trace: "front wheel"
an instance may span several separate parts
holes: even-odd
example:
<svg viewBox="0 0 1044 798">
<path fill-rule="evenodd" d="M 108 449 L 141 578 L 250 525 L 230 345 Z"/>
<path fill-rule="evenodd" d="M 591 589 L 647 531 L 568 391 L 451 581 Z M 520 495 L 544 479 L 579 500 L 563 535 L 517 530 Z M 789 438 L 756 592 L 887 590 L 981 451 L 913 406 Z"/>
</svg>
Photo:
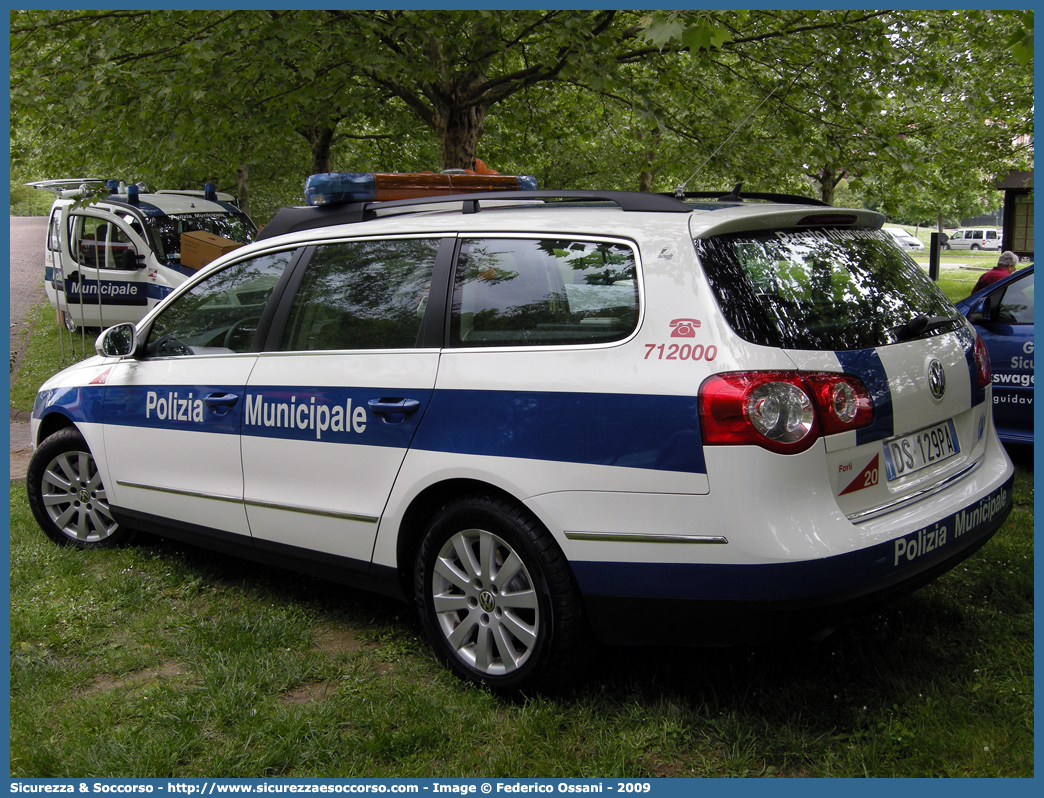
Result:
<svg viewBox="0 0 1044 798">
<path fill-rule="evenodd" d="M 66 428 L 50 436 L 38 447 L 31 460 L 27 472 L 27 490 L 30 507 L 40 527 L 49 538 L 60 545 L 69 545 L 84 549 L 116 546 L 129 540 L 133 533 L 116 522 L 111 515 L 107 493 L 93 456 L 82 435 L 74 428 Z"/>
<path fill-rule="evenodd" d="M 415 561 L 415 595 L 420 621 L 439 658 L 461 677 L 500 691 L 548 687 L 568 677 L 580 645 L 582 624 L 580 600 L 568 564 L 547 530 L 524 509 L 508 501 L 491 497 L 471 497 L 452 502 L 441 510 L 427 530 Z"/>
</svg>

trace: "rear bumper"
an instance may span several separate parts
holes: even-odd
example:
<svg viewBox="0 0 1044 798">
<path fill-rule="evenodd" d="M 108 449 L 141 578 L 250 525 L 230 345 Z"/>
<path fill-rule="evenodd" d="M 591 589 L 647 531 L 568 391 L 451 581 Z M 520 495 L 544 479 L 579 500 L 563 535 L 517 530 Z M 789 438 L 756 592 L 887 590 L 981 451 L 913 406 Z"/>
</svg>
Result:
<svg viewBox="0 0 1044 798">
<path fill-rule="evenodd" d="M 855 614 L 915 590 L 956 566 L 990 539 L 1011 512 L 1013 477 L 978 501 L 937 522 L 896 539 L 853 552 L 815 560 L 781 563 L 727 564 L 574 562 L 573 566 L 594 634 L 603 642 L 624 644 L 721 644 L 759 641 L 816 633 L 837 626 Z"/>
</svg>

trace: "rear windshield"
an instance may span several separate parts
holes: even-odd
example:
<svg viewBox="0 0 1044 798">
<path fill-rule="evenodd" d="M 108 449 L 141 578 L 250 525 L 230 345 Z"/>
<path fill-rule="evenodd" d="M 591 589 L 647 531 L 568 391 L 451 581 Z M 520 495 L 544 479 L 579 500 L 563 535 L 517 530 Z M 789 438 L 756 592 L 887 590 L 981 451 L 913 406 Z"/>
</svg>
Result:
<svg viewBox="0 0 1044 798">
<path fill-rule="evenodd" d="M 181 248 L 181 234 L 186 232 L 203 231 L 244 244 L 252 242 L 256 233 L 256 228 L 250 219 L 243 213 L 209 212 L 211 213 L 178 214 L 146 217 L 152 245 L 160 262 L 168 265 L 180 262 Z"/>
<path fill-rule="evenodd" d="M 951 331 L 960 326 L 960 315 L 921 267 L 895 246 L 889 235 L 882 230 L 825 228 L 723 235 L 695 241 L 696 249 L 723 312 L 735 332 L 750 342 L 792 349 L 829 350 L 863 349 Z"/>
</svg>

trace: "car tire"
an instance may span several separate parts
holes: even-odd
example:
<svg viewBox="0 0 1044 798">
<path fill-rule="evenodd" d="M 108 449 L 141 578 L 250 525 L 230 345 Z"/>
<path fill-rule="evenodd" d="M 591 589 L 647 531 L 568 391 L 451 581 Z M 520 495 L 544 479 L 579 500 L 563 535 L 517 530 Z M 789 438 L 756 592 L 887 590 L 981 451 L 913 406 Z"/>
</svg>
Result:
<svg viewBox="0 0 1044 798">
<path fill-rule="evenodd" d="M 945 250 L 949 251 L 951 248 L 949 244 L 943 244 L 942 247 Z"/>
<path fill-rule="evenodd" d="M 970 246 L 971 251 L 977 251 L 981 248 L 978 245 L 974 244 Z"/>
<path fill-rule="evenodd" d="M 79 327 L 69 313 L 65 311 L 59 311 L 60 320 L 60 324 L 62 324 L 69 333 L 75 333 L 79 332 Z"/>
<path fill-rule="evenodd" d="M 501 693 L 528 689 L 541 690 L 567 683 L 584 637 L 580 597 L 565 557 L 544 526 L 522 507 L 502 498 L 480 496 L 458 499 L 443 507 L 428 527 L 415 559 L 415 600 L 421 624 L 439 659 L 460 677 Z"/>
<path fill-rule="evenodd" d="M 112 547 L 128 542 L 134 533 L 114 520 L 110 511 L 107 494 L 92 454 L 82 435 L 74 428 L 65 428 L 47 438 L 36 450 L 27 468 L 27 488 L 29 504 L 35 518 L 46 535 L 57 544 L 82 549 Z"/>
</svg>

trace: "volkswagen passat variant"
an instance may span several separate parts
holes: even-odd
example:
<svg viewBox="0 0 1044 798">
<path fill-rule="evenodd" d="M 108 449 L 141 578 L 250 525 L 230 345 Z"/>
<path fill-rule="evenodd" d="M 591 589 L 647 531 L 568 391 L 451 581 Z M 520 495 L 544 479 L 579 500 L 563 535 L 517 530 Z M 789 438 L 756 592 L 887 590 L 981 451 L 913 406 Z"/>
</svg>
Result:
<svg viewBox="0 0 1044 798">
<path fill-rule="evenodd" d="M 991 371 L 985 347 L 968 322 L 882 229 L 879 213 L 837 209 L 798 198 L 667 196 L 618 192 L 498 192 L 375 202 L 368 199 L 373 176 L 321 175 L 310 186 L 322 206 L 282 210 L 254 242 L 206 266 L 137 324 L 117 325 L 98 337 L 98 356 L 58 373 L 40 388 L 33 414 L 34 455 L 27 480 L 30 503 L 43 531 L 59 544 L 88 548 L 119 544 L 141 529 L 344 581 L 413 603 L 436 653 L 462 677 L 505 690 L 546 684 L 571 670 L 587 632 L 608 643 L 725 643 L 828 630 L 856 612 L 929 582 L 968 556 L 997 530 L 1011 509 L 1013 471 L 991 420 Z"/>
</svg>

